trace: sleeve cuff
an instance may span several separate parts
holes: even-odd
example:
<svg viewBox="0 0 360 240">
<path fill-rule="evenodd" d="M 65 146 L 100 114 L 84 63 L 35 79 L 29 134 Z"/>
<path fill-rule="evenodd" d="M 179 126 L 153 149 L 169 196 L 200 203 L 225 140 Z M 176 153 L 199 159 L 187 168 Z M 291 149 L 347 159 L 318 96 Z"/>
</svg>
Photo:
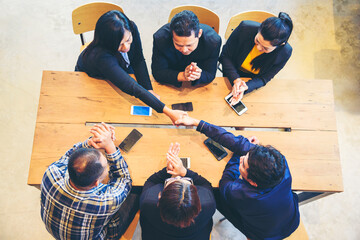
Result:
<svg viewBox="0 0 360 240">
<path fill-rule="evenodd" d="M 205 121 L 201 120 L 198 125 L 196 129 L 198 132 L 202 132 L 204 125 L 207 124 Z"/>
<path fill-rule="evenodd" d="M 82 143 L 82 147 L 85 148 L 94 148 L 88 144 L 88 140 L 92 138 L 92 136 L 90 137 Z"/>
<path fill-rule="evenodd" d="M 105 152 L 105 155 L 108 161 L 115 161 L 121 158 L 121 156 L 122 156 L 120 151 L 119 151 L 118 147 L 116 147 L 116 151 L 114 153 L 108 154 Z"/>
</svg>

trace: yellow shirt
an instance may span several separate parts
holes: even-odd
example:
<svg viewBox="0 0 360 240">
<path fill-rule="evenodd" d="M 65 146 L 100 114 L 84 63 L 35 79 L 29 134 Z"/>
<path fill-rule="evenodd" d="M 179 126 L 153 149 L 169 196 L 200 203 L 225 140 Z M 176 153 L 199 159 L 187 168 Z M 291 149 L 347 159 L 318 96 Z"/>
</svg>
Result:
<svg viewBox="0 0 360 240">
<path fill-rule="evenodd" d="M 260 70 L 261 69 L 253 70 L 252 67 L 251 61 L 255 58 L 263 53 L 264 52 L 260 52 L 257 48 L 255 44 L 254 46 L 242 64 L 240 68 L 241 71 L 245 72 L 249 72 L 254 74 L 258 74 Z"/>
</svg>

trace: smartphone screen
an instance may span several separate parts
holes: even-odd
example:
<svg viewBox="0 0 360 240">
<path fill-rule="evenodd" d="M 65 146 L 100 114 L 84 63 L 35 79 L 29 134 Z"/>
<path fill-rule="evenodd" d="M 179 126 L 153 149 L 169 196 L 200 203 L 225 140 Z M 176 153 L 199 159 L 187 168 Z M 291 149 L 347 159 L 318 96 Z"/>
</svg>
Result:
<svg viewBox="0 0 360 240">
<path fill-rule="evenodd" d="M 151 116 L 152 112 L 152 109 L 150 107 L 146 106 L 131 106 L 131 115 L 136 115 L 147 116 Z"/>
<path fill-rule="evenodd" d="M 185 102 L 187 103 L 182 103 L 172 104 L 172 109 L 175 110 L 189 111 L 193 111 L 193 106 L 192 102 Z"/>
<path fill-rule="evenodd" d="M 218 143 L 214 141 L 210 138 L 209 138 L 204 141 L 205 144 L 215 157 L 218 161 L 222 160 L 223 158 L 227 156 L 227 153 L 225 149 Z"/>
<path fill-rule="evenodd" d="M 190 169 L 190 158 L 188 157 L 182 157 L 180 158 L 182 162 L 184 167 L 188 169 Z"/>
<path fill-rule="evenodd" d="M 244 114 L 242 113 L 246 112 L 247 108 L 240 100 L 236 105 L 231 105 L 230 102 L 233 96 L 230 93 L 225 99 L 227 102 L 235 111 L 239 115 Z"/>
<path fill-rule="evenodd" d="M 125 151 L 125 152 L 129 152 L 130 150 L 141 137 L 143 136 L 138 130 L 134 129 L 133 129 L 127 137 L 120 143 L 119 148 Z"/>
</svg>

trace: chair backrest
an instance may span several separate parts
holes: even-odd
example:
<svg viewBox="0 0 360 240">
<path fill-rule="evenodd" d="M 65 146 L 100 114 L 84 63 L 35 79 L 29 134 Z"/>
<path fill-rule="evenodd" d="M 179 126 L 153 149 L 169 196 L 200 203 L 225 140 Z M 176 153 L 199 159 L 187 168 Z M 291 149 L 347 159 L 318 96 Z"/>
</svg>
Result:
<svg viewBox="0 0 360 240">
<path fill-rule="evenodd" d="M 81 40 L 82 38 L 82 33 L 83 33 L 94 30 L 95 28 L 96 23 L 101 16 L 105 13 L 112 10 L 117 10 L 123 13 L 123 9 L 119 6 L 114 4 L 102 2 L 93 2 L 95 3 L 91 3 L 83 5 L 73 10 L 72 14 L 72 18 L 73 30 L 75 34 L 80 34 Z M 85 44 L 83 40 L 82 41 L 83 46 Z"/>
<path fill-rule="evenodd" d="M 212 11 L 206 8 L 198 6 L 192 5 L 185 5 L 183 6 L 179 6 L 172 9 L 169 16 L 168 22 L 170 23 L 172 18 L 178 13 L 185 10 L 189 10 L 193 12 L 198 18 L 200 23 L 205 24 L 211 27 L 219 34 L 219 30 L 220 20 L 218 15 Z"/>
<path fill-rule="evenodd" d="M 250 20 L 255 21 L 261 23 L 265 20 L 270 17 L 277 17 L 273 14 L 265 11 L 245 11 L 247 12 L 242 12 L 231 17 L 231 18 L 229 21 L 225 34 L 225 39 L 228 39 L 231 34 L 234 30 L 239 25 L 241 21 L 246 20 Z"/>
</svg>

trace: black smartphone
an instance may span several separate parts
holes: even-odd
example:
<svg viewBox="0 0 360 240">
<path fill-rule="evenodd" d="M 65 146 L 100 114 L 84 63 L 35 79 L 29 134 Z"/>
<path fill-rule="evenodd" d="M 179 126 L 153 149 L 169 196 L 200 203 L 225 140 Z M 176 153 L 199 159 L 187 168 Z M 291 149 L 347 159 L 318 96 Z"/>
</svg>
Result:
<svg viewBox="0 0 360 240">
<path fill-rule="evenodd" d="M 126 152 L 129 152 L 131 149 L 139 139 L 143 136 L 138 130 L 134 129 L 133 129 L 127 137 L 120 143 L 119 148 Z"/>
<path fill-rule="evenodd" d="M 190 157 L 180 157 L 181 161 L 182 161 L 183 165 L 186 169 L 190 169 Z"/>
<path fill-rule="evenodd" d="M 192 102 L 185 102 L 187 103 L 182 103 L 172 104 L 172 109 L 175 110 L 189 111 L 193 111 L 193 106 Z"/>
<path fill-rule="evenodd" d="M 210 151 L 215 157 L 219 162 L 221 160 L 228 155 L 226 151 L 221 145 L 210 138 L 209 138 L 205 140 L 204 143 L 208 148 Z"/>
</svg>

